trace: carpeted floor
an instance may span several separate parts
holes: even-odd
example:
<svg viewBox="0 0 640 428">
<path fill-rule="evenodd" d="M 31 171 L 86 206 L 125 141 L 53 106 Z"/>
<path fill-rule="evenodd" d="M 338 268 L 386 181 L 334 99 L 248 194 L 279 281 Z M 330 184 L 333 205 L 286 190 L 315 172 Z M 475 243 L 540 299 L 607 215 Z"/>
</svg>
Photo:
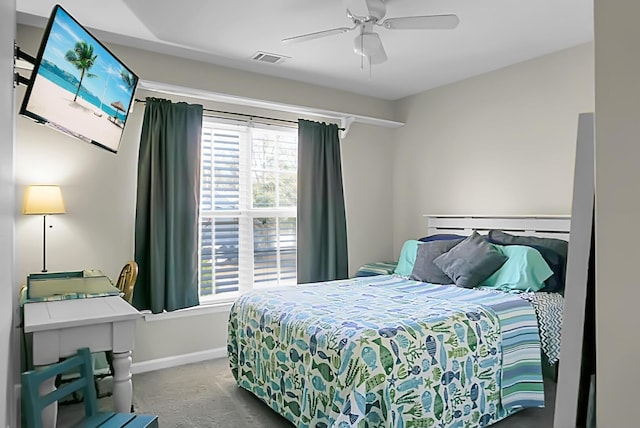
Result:
<svg viewBox="0 0 640 428">
<path fill-rule="evenodd" d="M 159 416 L 160 428 L 290 428 L 294 426 L 281 417 L 250 393 L 236 386 L 226 358 L 222 358 L 168 369 L 134 375 L 134 405 L 137 413 L 155 414 Z M 543 428 L 552 427 L 555 396 L 555 383 L 545 383 L 546 408 L 540 409 L 527 409 L 491 426 L 498 428 Z M 60 405 L 59 412 L 58 427 L 63 428 L 68 427 L 82 415 L 83 404 Z M 110 397 L 99 399 L 99 406 L 104 409 L 112 409 L 112 401 Z M 101 390 L 110 388 L 107 384 L 101 386 Z"/>
</svg>

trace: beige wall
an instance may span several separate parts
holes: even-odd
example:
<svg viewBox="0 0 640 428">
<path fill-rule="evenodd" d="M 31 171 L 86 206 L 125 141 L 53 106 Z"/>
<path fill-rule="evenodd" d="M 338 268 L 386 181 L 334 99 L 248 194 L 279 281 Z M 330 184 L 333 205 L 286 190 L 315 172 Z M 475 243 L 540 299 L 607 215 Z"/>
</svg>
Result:
<svg viewBox="0 0 640 428">
<path fill-rule="evenodd" d="M 391 120 L 395 120 L 395 111 L 391 102 L 338 90 L 321 87 L 295 81 L 258 74 L 165 55 L 147 51 L 114 45 L 112 51 L 144 80 L 167 83 L 175 85 L 255 99 L 294 105 L 299 105 L 322 109 L 339 111 Z"/>
<path fill-rule="evenodd" d="M 0 427 L 17 426 L 17 409 L 13 386 L 18 381 L 19 367 L 19 353 L 16 340 L 18 330 L 13 328 L 13 318 L 17 305 L 17 295 L 14 280 L 14 223 L 15 213 L 14 190 L 14 111 L 13 66 L 13 42 L 15 34 L 15 0 L 0 0 Z"/>
<path fill-rule="evenodd" d="M 47 267 L 51 270 L 98 268 L 111 277 L 116 276 L 123 264 L 133 257 L 133 235 L 135 212 L 136 176 L 138 143 L 144 108 L 137 103 L 127 124 L 119 152 L 115 155 L 51 130 L 22 117 L 17 117 L 16 176 L 18 199 L 21 204 L 25 185 L 40 183 L 54 183 L 62 186 L 68 214 L 47 218 L 53 226 L 47 233 Z M 392 211 L 388 202 L 391 191 L 392 151 L 391 130 L 370 125 L 355 123 L 342 143 L 343 170 L 349 241 L 350 271 L 353 275 L 364 262 L 392 259 Z M 205 90 L 300 105 L 393 119 L 393 103 L 299 83 L 237 71 L 153 53 L 115 46 L 113 50 L 144 79 Z M 137 334 L 139 346 L 134 354 L 134 360 L 161 358 L 183 353 L 203 351 L 224 342 L 224 330 L 202 329 L 218 323 L 214 314 L 196 317 L 150 323 L 139 328 Z M 17 215 L 16 222 L 17 278 L 22 282 L 28 273 L 41 269 L 42 217 Z M 298 116 L 282 113 L 139 91 L 137 99 L 150 95 L 201 103 L 207 108 L 219 109 L 293 119 Z M 36 52 L 42 29 L 18 25 L 18 41 L 26 52 Z M 25 89 L 20 87 L 16 99 L 21 103 Z M 184 330 L 202 332 L 194 335 L 184 335 Z M 150 346 L 156 341 L 164 346 Z"/>
<path fill-rule="evenodd" d="M 348 247 L 350 273 L 354 276 L 358 267 L 367 262 L 393 260 L 392 244 L 393 228 L 393 214 L 390 202 L 393 193 L 392 172 L 393 165 L 391 161 L 395 147 L 393 134 L 395 130 L 354 123 L 351 127 L 347 139 L 342 143 L 343 173 L 345 196 L 345 208 L 347 213 Z"/>
<path fill-rule="evenodd" d="M 636 368 L 638 364 L 638 340 L 637 303 L 640 299 L 635 268 L 640 258 L 640 249 L 637 244 L 640 234 L 636 224 L 640 215 L 640 199 L 637 188 L 640 181 L 640 145 L 638 141 L 640 134 L 640 52 L 638 48 L 640 29 L 636 22 L 640 12 L 640 3 L 595 0 L 595 26 L 596 172 L 596 317 L 597 371 L 597 427 L 625 427 L 638 426 L 638 389 L 640 374 Z"/>
<path fill-rule="evenodd" d="M 593 111 L 593 45 L 586 44 L 525 62 L 400 100 L 398 120 L 406 122 L 405 126 L 394 131 L 394 254 L 398 254 L 403 242 L 424 235 L 427 225 L 421 214 L 570 214 L 578 113 Z"/>
<path fill-rule="evenodd" d="M 170 358 L 182 355 L 192 355 L 202 353 L 202 357 L 195 357 L 199 359 L 226 356 L 227 323 L 229 318 L 229 311 L 225 310 L 217 313 L 196 314 L 186 317 L 150 321 L 143 319 L 138 322 L 136 328 L 134 360 L 136 363 L 153 361 Z M 170 338 L 172 346 L 167 346 L 164 340 L 157 340 L 160 333 L 163 338 Z M 140 370 L 138 365 L 134 370 Z M 149 369 L 143 367 L 143 372 Z"/>
</svg>

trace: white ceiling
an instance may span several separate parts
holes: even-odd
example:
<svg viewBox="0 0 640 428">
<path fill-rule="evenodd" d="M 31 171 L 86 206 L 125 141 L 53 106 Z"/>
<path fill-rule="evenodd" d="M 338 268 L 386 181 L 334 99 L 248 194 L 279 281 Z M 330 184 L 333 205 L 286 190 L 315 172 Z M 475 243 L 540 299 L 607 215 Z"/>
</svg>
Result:
<svg viewBox="0 0 640 428">
<path fill-rule="evenodd" d="M 296 44 L 282 44 L 281 39 L 302 34 L 351 25 L 345 14 L 347 6 L 357 15 L 365 15 L 364 0 L 209 0 L 178 0 L 128 0 L 90 1 L 85 0 L 17 0 L 18 23 L 44 26 L 54 4 L 59 3 L 82 24 L 104 41 L 156 51 L 273 76 L 281 77 L 385 99 L 393 100 L 593 40 L 593 0 L 385 0 L 387 11 L 386 18 L 417 15 L 457 14 L 461 22 L 455 30 L 391 30 L 376 26 L 389 59 L 383 64 L 361 67 L 360 57 L 353 53 L 354 31 Z M 279 64 L 261 63 L 250 59 L 258 51 L 282 55 L 288 58 Z"/>
</svg>

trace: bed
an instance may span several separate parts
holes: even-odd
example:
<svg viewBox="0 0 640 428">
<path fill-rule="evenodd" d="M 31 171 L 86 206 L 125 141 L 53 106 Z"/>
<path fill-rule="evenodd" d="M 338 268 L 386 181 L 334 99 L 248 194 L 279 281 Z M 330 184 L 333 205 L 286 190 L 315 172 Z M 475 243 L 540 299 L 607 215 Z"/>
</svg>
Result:
<svg viewBox="0 0 640 428">
<path fill-rule="evenodd" d="M 491 289 L 468 289 L 445 284 L 430 284 L 401 275 L 391 274 L 247 292 L 237 299 L 231 310 L 228 328 L 228 353 L 231 369 L 240 387 L 245 388 L 298 427 L 451 427 L 488 426 L 524 408 L 544 406 L 542 361 L 548 357 L 540 337 L 553 336 L 553 326 L 541 333 L 539 320 L 549 300 L 540 293 L 508 293 Z M 476 230 L 487 230 L 496 226 L 516 234 L 568 237 L 569 223 L 566 217 L 555 223 L 549 218 L 500 218 L 473 217 L 429 216 L 429 234 L 452 233 L 467 235 Z M 551 341 L 558 340 L 560 320 L 556 325 L 558 333 Z"/>
</svg>

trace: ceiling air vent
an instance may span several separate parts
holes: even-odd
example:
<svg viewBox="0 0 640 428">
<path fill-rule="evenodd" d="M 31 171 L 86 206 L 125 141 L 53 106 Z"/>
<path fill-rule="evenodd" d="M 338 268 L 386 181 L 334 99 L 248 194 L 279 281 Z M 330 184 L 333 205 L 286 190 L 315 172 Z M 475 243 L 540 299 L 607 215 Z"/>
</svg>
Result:
<svg viewBox="0 0 640 428">
<path fill-rule="evenodd" d="M 283 62 L 287 57 L 275 54 L 263 52 L 257 52 L 257 53 L 253 55 L 252 59 L 257 61 L 264 62 L 272 64 L 277 64 Z"/>
</svg>

